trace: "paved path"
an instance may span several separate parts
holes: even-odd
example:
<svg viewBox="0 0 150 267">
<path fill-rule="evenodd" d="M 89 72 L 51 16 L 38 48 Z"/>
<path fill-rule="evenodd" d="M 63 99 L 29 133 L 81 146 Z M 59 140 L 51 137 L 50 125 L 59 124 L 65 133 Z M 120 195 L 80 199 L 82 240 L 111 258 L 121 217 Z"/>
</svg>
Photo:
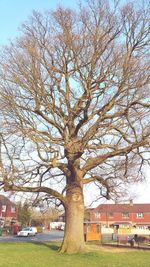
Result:
<svg viewBox="0 0 150 267">
<path fill-rule="evenodd" d="M 33 241 L 37 242 L 54 241 L 61 241 L 63 240 L 64 232 L 62 231 L 45 231 L 42 233 L 40 233 L 35 236 L 24 237 L 10 236 L 0 236 L 0 242 L 29 242 Z"/>
</svg>

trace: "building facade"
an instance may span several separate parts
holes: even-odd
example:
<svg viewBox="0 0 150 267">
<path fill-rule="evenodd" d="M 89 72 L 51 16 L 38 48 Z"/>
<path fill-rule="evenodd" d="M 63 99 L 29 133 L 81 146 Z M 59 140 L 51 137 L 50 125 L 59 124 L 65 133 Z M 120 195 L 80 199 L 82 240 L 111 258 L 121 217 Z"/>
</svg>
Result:
<svg viewBox="0 0 150 267">
<path fill-rule="evenodd" d="M 16 221 L 17 215 L 17 209 L 16 205 L 12 202 L 6 197 L 2 195 L 0 195 L 0 225 L 2 226 L 6 223 L 10 223 L 14 221 Z"/>
<path fill-rule="evenodd" d="M 141 229 L 150 229 L 150 204 L 133 204 L 133 202 L 128 203 L 130 204 L 100 204 L 99 206 L 92 210 L 90 218 L 91 221 L 100 222 L 102 226 L 108 228 L 108 227 L 125 228 L 133 227 Z"/>
</svg>

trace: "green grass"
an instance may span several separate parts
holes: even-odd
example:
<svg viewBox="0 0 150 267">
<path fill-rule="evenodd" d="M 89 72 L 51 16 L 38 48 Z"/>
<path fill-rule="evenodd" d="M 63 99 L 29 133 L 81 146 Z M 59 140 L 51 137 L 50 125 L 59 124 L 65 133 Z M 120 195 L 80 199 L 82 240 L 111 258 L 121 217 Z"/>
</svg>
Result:
<svg viewBox="0 0 150 267">
<path fill-rule="evenodd" d="M 0 267 L 132 267 L 150 267 L 150 251 L 132 250 L 132 251 L 113 249 L 108 250 L 99 248 L 95 251 L 92 251 L 84 254 L 68 255 L 59 254 L 57 251 L 58 247 L 58 243 L 53 242 L 53 243 L 7 243 L 0 243 Z"/>
</svg>

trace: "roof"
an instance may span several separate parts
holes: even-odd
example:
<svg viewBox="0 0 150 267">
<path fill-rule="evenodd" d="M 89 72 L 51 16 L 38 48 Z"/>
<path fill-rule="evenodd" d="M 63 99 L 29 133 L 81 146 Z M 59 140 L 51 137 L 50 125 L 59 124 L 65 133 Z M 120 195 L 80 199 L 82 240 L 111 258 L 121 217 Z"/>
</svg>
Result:
<svg viewBox="0 0 150 267">
<path fill-rule="evenodd" d="M 103 213 L 110 212 L 114 212 L 118 213 L 122 212 L 137 213 L 143 212 L 144 213 L 150 213 L 150 204 L 146 203 L 148 204 L 134 204 L 128 203 L 130 204 L 100 204 L 97 208 L 96 207 L 94 211 L 102 213 L 105 212 Z"/>
<path fill-rule="evenodd" d="M 8 198 L 3 195 L 0 195 L 0 207 L 2 205 L 15 206 L 17 206 L 12 202 L 8 199 Z"/>
</svg>

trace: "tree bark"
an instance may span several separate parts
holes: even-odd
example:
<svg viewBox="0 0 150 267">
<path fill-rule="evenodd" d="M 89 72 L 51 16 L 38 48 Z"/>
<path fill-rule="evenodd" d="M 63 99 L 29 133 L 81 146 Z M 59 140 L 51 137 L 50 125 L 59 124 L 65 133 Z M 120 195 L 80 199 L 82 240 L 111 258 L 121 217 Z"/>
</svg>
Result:
<svg viewBox="0 0 150 267">
<path fill-rule="evenodd" d="M 66 222 L 65 229 L 64 238 L 60 251 L 62 253 L 76 253 L 81 252 L 85 250 L 84 233 L 83 229 L 84 211 L 84 202 L 82 189 L 79 187 L 75 187 L 71 186 L 71 187 L 67 192 L 67 199 L 68 199 L 66 207 L 65 206 Z"/>
</svg>

